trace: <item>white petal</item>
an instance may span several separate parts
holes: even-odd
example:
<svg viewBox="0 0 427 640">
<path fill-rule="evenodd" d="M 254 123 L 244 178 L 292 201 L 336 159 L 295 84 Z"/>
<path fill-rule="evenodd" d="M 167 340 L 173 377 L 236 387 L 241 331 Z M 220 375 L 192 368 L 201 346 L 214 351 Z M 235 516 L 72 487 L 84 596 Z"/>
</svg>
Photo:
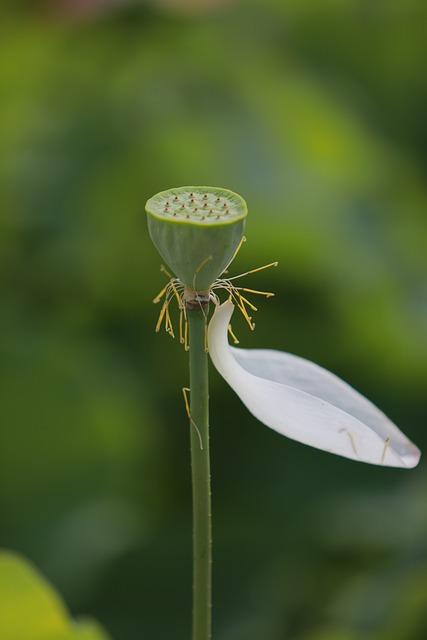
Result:
<svg viewBox="0 0 427 640">
<path fill-rule="evenodd" d="M 231 347 L 228 343 L 228 325 L 235 306 L 230 300 L 216 308 L 209 326 L 208 338 L 210 355 L 216 368 L 241 399 L 252 414 L 265 424 L 280 433 L 299 442 L 355 460 L 386 466 L 411 468 L 417 465 L 421 452 L 385 415 L 368 400 L 339 378 L 316 364 L 291 354 L 272 350 L 248 350 Z"/>
</svg>

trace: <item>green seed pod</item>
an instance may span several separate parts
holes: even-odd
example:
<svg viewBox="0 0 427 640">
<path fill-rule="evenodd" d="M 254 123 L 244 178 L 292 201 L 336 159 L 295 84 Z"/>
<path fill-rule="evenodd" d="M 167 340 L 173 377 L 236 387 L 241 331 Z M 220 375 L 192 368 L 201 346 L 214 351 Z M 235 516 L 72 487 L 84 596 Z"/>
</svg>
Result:
<svg viewBox="0 0 427 640">
<path fill-rule="evenodd" d="M 214 282 L 223 272 L 231 261 L 243 235 L 247 210 L 246 202 L 237 194 L 226 189 L 207 187 L 180 187 L 158 193 L 147 201 L 146 206 L 149 234 L 155 246 L 168 266 L 184 285 L 195 291 L 208 291 Z"/>
</svg>

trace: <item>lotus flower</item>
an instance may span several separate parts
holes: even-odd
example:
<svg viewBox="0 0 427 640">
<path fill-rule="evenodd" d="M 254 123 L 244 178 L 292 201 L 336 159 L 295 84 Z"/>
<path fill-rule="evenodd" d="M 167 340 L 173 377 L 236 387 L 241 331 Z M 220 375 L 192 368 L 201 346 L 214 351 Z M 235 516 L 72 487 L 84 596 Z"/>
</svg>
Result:
<svg viewBox="0 0 427 640">
<path fill-rule="evenodd" d="M 341 379 L 319 366 L 298 356 L 276 350 L 246 349 L 231 347 L 228 342 L 228 327 L 235 305 L 229 300 L 216 308 L 208 329 L 208 342 L 210 355 L 216 369 L 234 390 L 251 413 L 264 424 L 283 435 L 307 445 L 358 461 L 392 467 L 414 468 L 418 463 L 421 452 L 382 411 Z"/>
</svg>

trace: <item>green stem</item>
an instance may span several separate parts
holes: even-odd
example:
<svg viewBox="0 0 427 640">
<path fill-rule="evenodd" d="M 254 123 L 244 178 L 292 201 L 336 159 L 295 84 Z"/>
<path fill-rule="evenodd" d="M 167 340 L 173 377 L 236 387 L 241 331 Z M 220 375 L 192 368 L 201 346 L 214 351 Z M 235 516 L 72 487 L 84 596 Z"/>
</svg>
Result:
<svg viewBox="0 0 427 640">
<path fill-rule="evenodd" d="M 186 309 L 189 327 L 190 392 L 190 418 L 193 510 L 193 640 L 209 640 L 211 636 L 211 585 L 212 563 L 211 506 L 209 443 L 209 421 L 208 406 L 209 400 L 208 377 L 208 359 L 205 347 L 206 320 L 207 309 Z"/>
</svg>

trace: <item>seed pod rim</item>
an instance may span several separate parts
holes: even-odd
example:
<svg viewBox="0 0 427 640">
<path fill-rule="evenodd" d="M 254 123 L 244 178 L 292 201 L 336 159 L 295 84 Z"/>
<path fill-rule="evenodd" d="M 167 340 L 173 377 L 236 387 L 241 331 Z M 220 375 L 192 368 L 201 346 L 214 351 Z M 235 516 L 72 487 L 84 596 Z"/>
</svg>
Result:
<svg viewBox="0 0 427 640">
<path fill-rule="evenodd" d="M 203 185 L 199 186 L 191 185 L 167 189 L 159 192 L 147 200 L 145 207 L 146 212 L 158 220 L 171 223 L 193 225 L 199 227 L 205 227 L 224 226 L 233 224 L 246 218 L 248 214 L 248 209 L 247 204 L 243 197 L 237 193 L 229 189 L 221 187 L 215 187 Z M 224 194 L 224 196 L 231 196 L 243 210 L 239 213 L 233 213 L 229 219 L 223 216 L 219 219 L 214 218 L 199 219 L 191 217 L 187 218 L 182 218 L 160 215 L 150 208 L 151 203 L 168 194 L 174 195 L 182 193 L 191 192 L 191 190 L 196 190 L 200 193 L 205 191 L 211 195 L 219 194 Z"/>
</svg>

